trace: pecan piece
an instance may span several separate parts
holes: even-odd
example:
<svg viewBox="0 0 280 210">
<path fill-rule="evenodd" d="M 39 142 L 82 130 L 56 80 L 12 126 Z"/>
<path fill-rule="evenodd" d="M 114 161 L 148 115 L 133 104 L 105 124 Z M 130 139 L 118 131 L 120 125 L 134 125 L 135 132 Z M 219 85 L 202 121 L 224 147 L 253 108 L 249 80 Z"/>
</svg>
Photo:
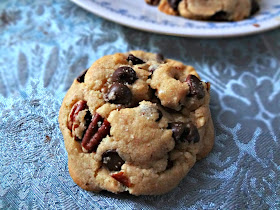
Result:
<svg viewBox="0 0 280 210">
<path fill-rule="evenodd" d="M 74 104 L 74 105 L 71 110 L 69 117 L 69 119 L 67 125 L 68 129 L 72 131 L 72 128 L 73 124 L 76 120 L 76 118 L 80 111 L 87 109 L 88 109 L 88 107 L 86 101 L 82 100 L 81 100 Z"/>
<path fill-rule="evenodd" d="M 110 124 L 106 119 L 102 120 L 104 119 L 98 114 L 95 114 L 95 115 L 92 120 L 88 127 L 88 128 L 82 140 L 82 147 L 88 151 L 86 152 L 91 152 L 96 151 L 96 149 L 98 145 L 104 137 L 105 138 L 110 132 Z M 100 125 L 101 124 L 100 128 L 98 125 Z"/>
<path fill-rule="evenodd" d="M 127 187 L 131 187 L 132 185 L 129 180 L 128 177 L 127 178 L 124 174 L 124 172 L 120 172 L 118 173 L 110 175 L 119 182 L 126 186 Z"/>
</svg>

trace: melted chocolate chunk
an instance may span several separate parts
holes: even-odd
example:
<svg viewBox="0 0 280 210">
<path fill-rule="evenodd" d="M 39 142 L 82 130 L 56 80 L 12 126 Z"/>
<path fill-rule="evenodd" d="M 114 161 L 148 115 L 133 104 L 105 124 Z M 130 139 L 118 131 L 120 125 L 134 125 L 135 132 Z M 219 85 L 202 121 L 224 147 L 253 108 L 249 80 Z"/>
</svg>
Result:
<svg viewBox="0 0 280 210">
<path fill-rule="evenodd" d="M 85 76 L 88 70 L 87 68 L 86 70 L 81 73 L 77 78 L 77 80 L 79 83 L 83 83 L 84 81 Z"/>
<path fill-rule="evenodd" d="M 210 20 L 217 21 L 226 21 L 228 18 L 228 14 L 227 13 L 223 11 L 218 11 L 220 12 L 216 12 L 210 19 Z"/>
<path fill-rule="evenodd" d="M 189 86 L 189 96 L 196 96 L 198 99 L 202 99 L 205 95 L 204 87 L 201 81 L 194 75 L 188 75 L 187 79 L 186 80 L 186 81 Z"/>
<path fill-rule="evenodd" d="M 192 142 L 196 143 L 199 142 L 200 138 L 197 128 L 191 123 L 189 122 L 190 123 L 174 122 L 176 123 L 171 123 L 168 127 L 172 129 L 172 136 L 177 143 L 184 142 L 189 141 L 187 142 Z"/>
<path fill-rule="evenodd" d="M 130 67 L 128 66 L 122 66 L 124 67 L 120 67 L 113 73 L 112 77 L 112 81 L 115 82 L 123 84 L 129 83 L 127 84 L 133 84 L 138 78 L 135 71 Z"/>
<path fill-rule="evenodd" d="M 181 1 L 182 0 L 168 0 L 169 5 L 171 6 L 173 10 L 177 11 L 178 10 L 178 6 Z"/>
<path fill-rule="evenodd" d="M 103 165 L 107 167 L 110 171 L 120 171 L 122 166 L 125 162 L 119 155 L 116 151 L 117 150 L 109 150 L 104 153 L 103 152 L 102 159 Z"/>
<path fill-rule="evenodd" d="M 139 58 L 138 58 L 132 54 L 129 54 L 128 59 L 127 57 L 127 61 L 131 61 L 133 64 L 134 65 L 146 63 L 144 61 Z"/>
<path fill-rule="evenodd" d="M 132 94 L 129 88 L 125 85 L 118 83 L 114 83 L 110 88 L 107 94 L 107 98 L 110 103 L 119 104 L 129 104 L 131 102 L 132 98 Z"/>
<path fill-rule="evenodd" d="M 252 15 L 259 11 L 260 9 L 259 3 L 255 0 L 251 0 L 251 10 L 250 14 Z"/>
</svg>

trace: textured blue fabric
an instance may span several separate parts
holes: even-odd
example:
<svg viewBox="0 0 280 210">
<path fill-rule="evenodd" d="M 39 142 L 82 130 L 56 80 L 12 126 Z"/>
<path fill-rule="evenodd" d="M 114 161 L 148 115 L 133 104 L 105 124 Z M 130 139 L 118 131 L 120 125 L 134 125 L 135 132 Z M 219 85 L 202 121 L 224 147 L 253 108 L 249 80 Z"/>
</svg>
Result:
<svg viewBox="0 0 280 210">
<path fill-rule="evenodd" d="M 56 0 L 1 0 L 0 5 L 0 209 L 173 209 L 177 208 L 190 209 L 280 209 L 280 49 L 280 29 L 262 34 L 244 38 L 203 40 L 159 35 L 134 30 L 104 20 L 81 9 L 68 1 Z M 211 81 L 211 110 L 215 126 L 216 140 L 213 150 L 207 158 L 198 162 L 176 189 L 166 195 L 158 196 L 132 196 L 125 194 L 116 195 L 108 192 L 94 193 L 82 190 L 74 183 L 69 175 L 67 165 L 67 155 L 57 121 L 60 105 L 67 90 L 76 76 L 93 62 L 104 55 L 119 52 L 125 52 L 133 49 L 138 49 L 155 52 L 162 52 L 165 56 L 179 60 L 196 68 L 204 81 Z"/>
</svg>

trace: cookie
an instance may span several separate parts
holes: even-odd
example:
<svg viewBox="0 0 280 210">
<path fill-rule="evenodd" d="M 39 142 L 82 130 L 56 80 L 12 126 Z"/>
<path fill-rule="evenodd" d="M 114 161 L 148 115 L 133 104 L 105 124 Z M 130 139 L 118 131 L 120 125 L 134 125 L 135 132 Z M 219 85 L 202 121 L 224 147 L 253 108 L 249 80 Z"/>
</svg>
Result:
<svg viewBox="0 0 280 210">
<path fill-rule="evenodd" d="M 170 15 L 177 15 L 185 17 L 191 19 L 205 20 L 224 21 L 238 21 L 246 18 L 256 13 L 259 9 L 259 0 L 145 0 L 147 4 L 154 5 L 158 5 L 158 8 L 160 11 Z"/>
<path fill-rule="evenodd" d="M 163 194 L 175 188 L 192 167 L 196 161 L 207 156 L 214 144 L 214 130 L 209 108 L 210 92 L 210 83 L 202 82 L 194 68 L 177 61 L 165 58 L 161 55 L 139 51 L 133 51 L 128 53 L 121 53 L 105 56 L 98 60 L 75 80 L 64 98 L 59 114 L 59 122 L 68 155 L 68 165 L 70 174 L 74 181 L 83 189 L 97 192 L 103 190 L 110 191 L 116 193 L 127 191 L 131 194 L 138 195 L 144 195 Z"/>
</svg>

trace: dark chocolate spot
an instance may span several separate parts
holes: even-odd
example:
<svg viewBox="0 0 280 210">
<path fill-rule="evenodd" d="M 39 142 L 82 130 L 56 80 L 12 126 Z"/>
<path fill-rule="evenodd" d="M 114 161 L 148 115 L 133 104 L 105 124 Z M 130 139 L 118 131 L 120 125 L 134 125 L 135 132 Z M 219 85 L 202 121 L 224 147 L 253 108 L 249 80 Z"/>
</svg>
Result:
<svg viewBox="0 0 280 210">
<path fill-rule="evenodd" d="M 129 84 L 133 84 L 138 78 L 135 71 L 130 67 L 128 66 L 122 66 L 124 67 L 120 67 L 113 73 L 112 77 L 112 81 L 115 82 L 121 83 L 123 84 L 127 83 Z"/>
<path fill-rule="evenodd" d="M 81 73 L 77 78 L 77 80 L 79 83 L 83 83 L 84 81 L 85 76 L 88 70 L 87 68 L 86 70 Z"/>
<path fill-rule="evenodd" d="M 185 140 L 182 138 L 185 131 L 185 124 L 180 122 L 176 122 L 178 123 L 172 123 L 170 126 L 172 130 L 172 136 L 176 142 L 181 142 L 179 141 L 183 142 Z"/>
<path fill-rule="evenodd" d="M 129 54 L 128 59 L 127 57 L 127 61 L 131 61 L 133 64 L 134 65 L 146 63 L 144 61 L 137 57 L 132 54 Z"/>
<path fill-rule="evenodd" d="M 250 14 L 252 15 L 259 11 L 260 9 L 259 3 L 255 0 L 251 0 L 251 10 Z"/>
<path fill-rule="evenodd" d="M 148 4 L 155 6 L 159 4 L 160 0 L 150 0 L 146 1 Z"/>
<path fill-rule="evenodd" d="M 109 150 L 104 153 L 103 152 L 102 159 L 103 165 L 107 167 L 109 170 L 110 171 L 120 171 L 122 166 L 125 162 L 119 155 L 116 151 L 117 150 Z"/>
<path fill-rule="evenodd" d="M 228 14 L 227 13 L 223 11 L 218 11 L 220 12 L 216 12 L 210 19 L 210 20 L 217 21 L 226 21 L 228 18 Z"/>
<path fill-rule="evenodd" d="M 168 0 L 169 5 L 171 6 L 173 10 L 177 11 L 179 3 L 182 1 L 180 0 Z"/>
<path fill-rule="evenodd" d="M 90 124 L 92 119 L 92 116 L 89 110 L 88 110 L 84 118 L 85 122 L 85 128 L 86 128 L 83 133 L 82 139 L 79 139 L 80 142 L 83 138 L 86 132 L 86 131 Z"/>
<path fill-rule="evenodd" d="M 88 110 L 84 118 L 85 120 L 85 126 L 88 127 L 92 119 L 92 116 L 89 110 Z"/>
<path fill-rule="evenodd" d="M 189 87 L 189 96 L 195 96 L 199 99 L 202 99 L 205 95 L 204 87 L 201 81 L 194 75 L 188 75 L 187 79 L 186 80 L 187 83 Z"/>
<path fill-rule="evenodd" d="M 132 94 L 130 90 L 126 85 L 118 83 L 114 83 L 110 88 L 107 94 L 107 99 L 110 103 L 119 104 L 129 104 L 131 102 L 132 98 Z"/>
<path fill-rule="evenodd" d="M 176 123 L 171 123 L 168 127 L 172 129 L 172 136 L 177 143 L 184 142 L 189 141 L 187 142 L 192 142 L 196 143 L 199 142 L 200 138 L 197 128 L 193 124 L 189 122 L 190 123 L 174 122 Z"/>
<path fill-rule="evenodd" d="M 199 133 L 197 127 L 193 124 L 189 122 L 190 123 L 187 123 L 186 127 L 188 131 L 186 132 L 187 134 L 187 136 L 185 137 L 188 142 L 192 142 L 196 143 L 199 142 L 200 138 Z"/>
</svg>

